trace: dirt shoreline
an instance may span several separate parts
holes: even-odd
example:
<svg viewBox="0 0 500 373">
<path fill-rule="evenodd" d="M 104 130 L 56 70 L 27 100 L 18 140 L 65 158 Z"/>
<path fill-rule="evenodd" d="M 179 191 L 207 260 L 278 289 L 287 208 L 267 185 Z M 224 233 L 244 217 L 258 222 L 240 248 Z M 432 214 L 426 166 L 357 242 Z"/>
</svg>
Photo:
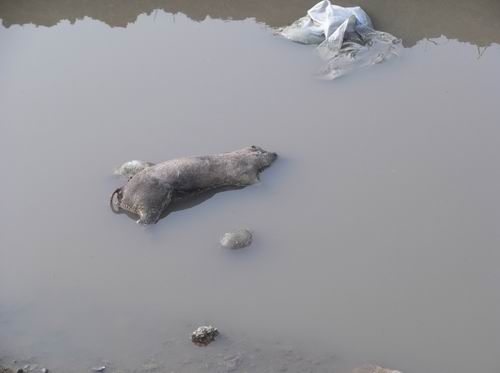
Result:
<svg viewBox="0 0 500 373">
<path fill-rule="evenodd" d="M 284 26 L 305 14 L 306 10 L 317 2 L 317 0 L 276 0 L 272 2 L 261 0 L 252 1 L 236 0 L 229 2 L 221 0 L 208 0 L 203 2 L 174 0 L 134 0 L 125 2 L 116 0 L 107 0 L 103 1 L 93 0 L 84 2 L 60 0 L 46 0 L 34 2 L 23 0 L 8 0 L 0 2 L 0 18 L 5 27 L 32 23 L 38 26 L 52 26 L 63 20 L 73 23 L 85 17 L 89 17 L 103 22 L 112 27 L 125 27 L 136 20 L 139 15 L 152 13 L 159 9 L 169 13 L 182 13 L 194 20 L 201 21 L 208 17 L 227 20 L 238 20 L 253 18 L 272 27 Z M 336 0 L 336 4 L 345 6 L 360 5 L 368 12 L 374 22 L 376 28 L 393 34 L 403 39 L 405 46 L 410 47 L 420 40 L 427 38 L 435 38 L 444 35 L 448 38 L 473 43 L 479 46 L 487 46 L 493 43 L 500 43 L 500 2 L 494 0 L 460 1 L 404 0 Z"/>
</svg>

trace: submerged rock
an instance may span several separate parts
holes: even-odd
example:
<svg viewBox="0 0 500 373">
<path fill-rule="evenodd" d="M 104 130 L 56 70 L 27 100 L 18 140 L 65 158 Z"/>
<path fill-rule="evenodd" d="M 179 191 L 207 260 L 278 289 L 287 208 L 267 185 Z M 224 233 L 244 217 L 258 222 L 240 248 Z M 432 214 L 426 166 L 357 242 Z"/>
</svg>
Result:
<svg viewBox="0 0 500 373">
<path fill-rule="evenodd" d="M 224 357 L 222 366 L 226 372 L 232 372 L 237 370 L 241 364 L 242 357 L 241 354 L 233 354 L 235 355 L 231 355 Z"/>
<path fill-rule="evenodd" d="M 243 248 L 249 246 L 252 242 L 253 237 L 251 232 L 247 229 L 242 229 L 235 232 L 229 233 L 225 233 L 220 242 L 223 247 L 231 249 L 238 249 Z"/>
<path fill-rule="evenodd" d="M 364 365 L 356 368 L 351 372 L 354 373 L 401 373 L 400 371 L 389 369 L 383 368 L 379 366 L 373 365 L 371 365 L 367 364 L 369 365 Z"/>
<path fill-rule="evenodd" d="M 194 344 L 198 345 L 205 346 L 212 342 L 219 333 L 217 329 L 218 328 L 216 328 L 212 326 L 199 326 L 192 334 L 191 339 Z"/>
<path fill-rule="evenodd" d="M 143 364 L 141 372 L 145 372 L 150 373 L 160 371 L 162 368 L 162 366 L 157 362 L 153 359 Z"/>
<path fill-rule="evenodd" d="M 154 165 L 154 163 L 138 160 L 133 160 L 123 164 L 119 167 L 114 170 L 114 174 L 119 176 L 123 176 L 129 178 L 133 177 L 134 175 L 143 170 Z"/>
</svg>

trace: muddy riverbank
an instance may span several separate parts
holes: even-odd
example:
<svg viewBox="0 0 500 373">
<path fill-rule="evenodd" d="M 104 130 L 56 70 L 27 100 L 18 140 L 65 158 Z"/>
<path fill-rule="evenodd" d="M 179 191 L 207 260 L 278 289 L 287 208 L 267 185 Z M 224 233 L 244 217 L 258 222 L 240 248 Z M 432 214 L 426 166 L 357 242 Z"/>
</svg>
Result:
<svg viewBox="0 0 500 373">
<path fill-rule="evenodd" d="M 175 0 L 143 0 L 123 1 L 109 0 L 101 1 L 97 0 L 82 2 L 59 0 L 46 0 L 34 2 L 25 0 L 5 0 L 0 3 L 0 16 L 5 27 L 18 24 L 33 24 L 43 26 L 53 26 L 66 19 L 73 23 L 86 17 L 102 21 L 113 27 L 124 27 L 136 21 L 138 16 L 145 13 L 151 15 L 160 10 L 173 14 L 182 13 L 194 20 L 201 21 L 207 18 L 230 20 L 241 20 L 253 18 L 272 27 L 281 27 L 304 15 L 305 10 L 315 4 L 317 0 L 275 0 L 271 2 L 264 0 L 249 1 L 245 0 L 208 0 L 203 2 Z M 444 35 L 449 38 L 473 43 L 481 47 L 500 42 L 500 3 L 496 0 L 456 1 L 444 0 L 438 1 L 426 0 L 422 1 L 406 0 L 337 0 L 336 4 L 344 6 L 361 5 L 371 16 L 377 28 L 399 36 L 408 47 L 415 45 L 417 41 L 426 38 L 435 38 Z"/>
</svg>

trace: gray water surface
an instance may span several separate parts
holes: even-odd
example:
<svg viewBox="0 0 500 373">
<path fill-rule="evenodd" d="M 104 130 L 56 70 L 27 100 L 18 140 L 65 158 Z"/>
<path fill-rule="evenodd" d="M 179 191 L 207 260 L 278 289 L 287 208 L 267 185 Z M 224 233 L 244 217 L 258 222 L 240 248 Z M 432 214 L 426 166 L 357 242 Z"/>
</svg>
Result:
<svg viewBox="0 0 500 373">
<path fill-rule="evenodd" d="M 228 361 L 237 356 L 237 371 L 259 372 L 300 371 L 347 373 L 360 363 L 375 363 L 409 373 L 499 372 L 500 322 L 499 266 L 500 114 L 500 46 L 495 43 L 479 54 L 476 45 L 446 39 L 422 40 L 395 59 L 332 82 L 316 81 L 312 74 L 321 63 L 310 47 L 294 44 L 274 36 L 272 30 L 251 20 L 227 22 L 208 19 L 198 24 L 185 16 L 157 12 L 120 29 L 86 18 L 73 24 L 64 21 L 50 28 L 31 25 L 0 27 L 0 168 L 2 176 L 0 199 L 0 356 L 6 361 L 31 359 L 58 372 L 86 372 L 92 366 L 107 364 L 110 371 L 212 372 L 229 371 Z M 155 226 L 141 227 L 126 215 L 114 215 L 108 205 L 109 194 L 124 181 L 111 177 L 113 168 L 133 158 L 156 162 L 180 156 L 228 151 L 254 144 L 279 153 L 279 160 L 262 174 L 261 183 L 244 189 L 219 193 L 190 209 L 173 212 Z M 242 251 L 225 251 L 217 245 L 222 233 L 244 227 L 254 231 L 254 243 Z M 221 338 L 206 348 L 193 347 L 188 337 L 198 325 L 210 323 L 220 328 Z"/>
</svg>

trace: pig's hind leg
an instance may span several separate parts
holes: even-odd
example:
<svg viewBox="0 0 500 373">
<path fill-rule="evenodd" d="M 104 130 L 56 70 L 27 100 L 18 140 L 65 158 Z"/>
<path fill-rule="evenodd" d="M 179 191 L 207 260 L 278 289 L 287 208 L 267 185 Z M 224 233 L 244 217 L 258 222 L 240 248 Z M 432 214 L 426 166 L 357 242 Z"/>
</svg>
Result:
<svg viewBox="0 0 500 373">
<path fill-rule="evenodd" d="M 157 180 L 153 180 L 153 181 L 142 186 L 136 197 L 137 199 L 137 212 L 139 216 L 138 224 L 155 224 L 160 218 L 162 213 L 166 207 L 172 200 L 173 188 L 168 184 L 162 183 Z"/>
</svg>

